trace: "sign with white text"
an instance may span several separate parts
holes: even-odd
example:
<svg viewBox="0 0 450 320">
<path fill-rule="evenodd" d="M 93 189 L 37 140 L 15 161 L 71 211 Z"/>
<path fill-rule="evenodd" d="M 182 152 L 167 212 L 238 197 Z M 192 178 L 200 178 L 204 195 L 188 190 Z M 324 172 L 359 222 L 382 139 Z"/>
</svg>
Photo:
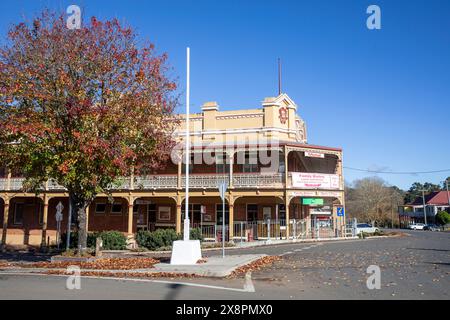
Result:
<svg viewBox="0 0 450 320">
<path fill-rule="evenodd" d="M 305 157 L 318 158 L 323 158 L 326 156 L 322 153 L 316 152 L 305 152 Z"/>
<path fill-rule="evenodd" d="M 335 174 L 306 173 L 292 172 L 292 185 L 294 188 L 309 189 L 339 189 L 339 176 Z"/>
</svg>

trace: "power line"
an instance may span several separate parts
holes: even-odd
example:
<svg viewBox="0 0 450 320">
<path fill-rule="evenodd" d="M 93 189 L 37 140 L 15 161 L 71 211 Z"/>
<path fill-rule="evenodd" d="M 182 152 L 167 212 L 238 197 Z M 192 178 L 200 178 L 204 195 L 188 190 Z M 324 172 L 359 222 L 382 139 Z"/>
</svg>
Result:
<svg viewBox="0 0 450 320">
<path fill-rule="evenodd" d="M 346 169 L 356 171 L 372 173 L 389 174 L 396 174 L 403 175 L 401 174 L 407 175 L 424 174 L 441 173 L 446 172 L 450 172 L 450 169 L 446 169 L 429 171 L 406 172 L 396 171 L 381 171 L 365 169 L 354 168 L 350 167 L 345 167 L 345 166 L 342 168 Z"/>
</svg>

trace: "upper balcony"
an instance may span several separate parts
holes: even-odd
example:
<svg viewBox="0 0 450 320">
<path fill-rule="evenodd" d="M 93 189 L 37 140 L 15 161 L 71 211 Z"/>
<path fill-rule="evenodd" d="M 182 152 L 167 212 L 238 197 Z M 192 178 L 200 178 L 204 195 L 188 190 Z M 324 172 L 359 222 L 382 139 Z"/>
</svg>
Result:
<svg viewBox="0 0 450 320">
<path fill-rule="evenodd" d="M 271 164 L 264 164 L 258 155 L 248 152 L 240 155 L 236 153 L 229 157 L 228 161 L 224 161 L 225 157 L 221 157 L 215 164 L 207 164 L 203 161 L 199 164 L 190 165 L 189 185 L 191 189 L 216 189 L 219 183 L 226 181 L 229 187 L 235 189 L 262 189 L 343 190 L 343 179 L 340 158 L 334 154 L 326 154 L 319 152 L 312 152 L 292 149 L 287 156 L 281 152 L 276 158 L 276 165 L 271 167 Z M 138 175 L 133 178 L 123 177 L 115 185 L 111 186 L 111 190 L 179 190 L 185 188 L 185 166 L 181 163 L 168 165 L 162 174 L 144 175 Z M 0 191 L 21 191 L 24 178 L 16 177 L 6 177 L 0 178 Z M 51 180 L 43 185 L 42 190 L 51 191 L 62 191 L 66 189 Z M 288 174 L 285 173 L 286 165 L 286 159 L 288 164 Z M 193 155 L 192 162 L 195 160 Z"/>
</svg>

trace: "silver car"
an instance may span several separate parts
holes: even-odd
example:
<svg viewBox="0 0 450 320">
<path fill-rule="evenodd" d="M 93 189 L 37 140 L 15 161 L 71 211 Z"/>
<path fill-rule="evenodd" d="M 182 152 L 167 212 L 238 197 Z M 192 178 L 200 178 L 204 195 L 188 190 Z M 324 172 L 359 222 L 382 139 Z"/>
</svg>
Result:
<svg viewBox="0 0 450 320">
<path fill-rule="evenodd" d="M 381 231 L 378 229 L 380 228 L 374 227 L 370 224 L 366 224 L 362 223 L 364 224 L 357 224 L 356 233 L 356 234 L 360 234 L 361 232 L 368 233 L 373 233 Z"/>
</svg>

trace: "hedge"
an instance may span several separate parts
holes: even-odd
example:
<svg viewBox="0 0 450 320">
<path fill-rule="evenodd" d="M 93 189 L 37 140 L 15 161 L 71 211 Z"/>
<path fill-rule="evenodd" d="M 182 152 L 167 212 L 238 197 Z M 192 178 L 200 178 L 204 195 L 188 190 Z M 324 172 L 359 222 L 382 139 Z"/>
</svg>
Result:
<svg viewBox="0 0 450 320">
<path fill-rule="evenodd" d="M 172 246 L 173 241 L 180 240 L 182 239 L 182 234 L 177 234 L 174 229 L 159 229 L 153 232 L 147 231 L 139 231 L 136 235 L 136 240 L 137 244 L 141 247 L 147 248 L 149 250 L 155 250 Z M 190 239 L 194 240 L 198 240 L 202 241 L 201 232 L 199 228 L 193 228 L 190 232 Z"/>
<path fill-rule="evenodd" d="M 102 232 L 89 232 L 87 238 L 87 247 L 94 249 L 96 245 L 96 240 L 99 236 L 103 241 L 103 250 L 126 250 L 126 238 L 124 234 L 118 231 L 104 231 Z M 72 249 L 77 249 L 78 245 L 78 232 L 74 231 L 76 232 L 71 232 L 70 237 L 70 243 L 69 247 Z M 67 235 L 62 233 L 61 238 L 61 242 L 63 245 L 66 244 Z"/>
</svg>

